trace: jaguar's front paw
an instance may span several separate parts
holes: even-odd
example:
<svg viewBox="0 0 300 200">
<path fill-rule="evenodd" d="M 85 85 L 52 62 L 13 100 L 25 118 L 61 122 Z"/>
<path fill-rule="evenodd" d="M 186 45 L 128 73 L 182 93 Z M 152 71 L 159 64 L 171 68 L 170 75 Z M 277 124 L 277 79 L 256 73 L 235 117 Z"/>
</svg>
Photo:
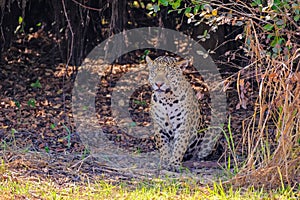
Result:
<svg viewBox="0 0 300 200">
<path fill-rule="evenodd" d="M 181 172 L 182 170 L 181 171 L 181 166 L 179 165 L 168 165 L 167 168 L 168 171 L 177 172 Z"/>
<path fill-rule="evenodd" d="M 180 164 L 182 163 L 176 162 L 172 162 L 166 159 L 161 159 L 160 162 L 160 168 L 166 170 L 174 172 L 178 172 L 178 173 L 182 172 L 187 168 L 185 168 Z"/>
<path fill-rule="evenodd" d="M 184 171 L 185 169 L 181 164 L 177 163 L 170 163 L 167 167 L 166 169 L 169 171 L 180 173 Z"/>
<path fill-rule="evenodd" d="M 171 164 L 168 162 L 164 161 L 160 161 L 160 168 L 166 170 L 174 172 L 180 172 L 180 170 L 181 166 L 177 164 Z"/>
</svg>

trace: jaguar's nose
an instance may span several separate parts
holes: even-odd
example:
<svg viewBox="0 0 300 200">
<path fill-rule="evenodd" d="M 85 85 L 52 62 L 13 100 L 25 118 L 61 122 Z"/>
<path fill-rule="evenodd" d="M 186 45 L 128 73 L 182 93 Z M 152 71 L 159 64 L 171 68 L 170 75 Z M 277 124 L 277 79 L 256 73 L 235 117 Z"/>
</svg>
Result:
<svg viewBox="0 0 300 200">
<path fill-rule="evenodd" d="M 155 82 L 155 85 L 159 88 L 163 86 L 164 84 L 164 82 Z"/>
</svg>

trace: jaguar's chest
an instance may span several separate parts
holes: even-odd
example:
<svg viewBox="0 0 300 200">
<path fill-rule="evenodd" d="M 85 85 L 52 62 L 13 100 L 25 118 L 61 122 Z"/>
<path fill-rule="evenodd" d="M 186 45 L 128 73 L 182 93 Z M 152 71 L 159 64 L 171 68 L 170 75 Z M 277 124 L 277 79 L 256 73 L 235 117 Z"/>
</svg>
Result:
<svg viewBox="0 0 300 200">
<path fill-rule="evenodd" d="M 172 95 L 158 94 L 154 93 L 152 96 L 152 109 L 157 111 L 154 112 L 156 113 L 160 113 L 160 117 L 165 118 L 166 118 L 171 122 L 180 121 L 180 118 L 187 114 L 186 101 L 186 95 L 177 96 L 170 94 Z"/>
<path fill-rule="evenodd" d="M 172 92 L 166 93 L 158 92 L 154 92 L 152 95 L 152 102 L 156 104 L 158 104 L 163 107 L 170 108 L 172 108 L 180 106 L 185 104 L 187 99 L 187 95 L 183 92 L 179 95 L 177 95 Z"/>
</svg>

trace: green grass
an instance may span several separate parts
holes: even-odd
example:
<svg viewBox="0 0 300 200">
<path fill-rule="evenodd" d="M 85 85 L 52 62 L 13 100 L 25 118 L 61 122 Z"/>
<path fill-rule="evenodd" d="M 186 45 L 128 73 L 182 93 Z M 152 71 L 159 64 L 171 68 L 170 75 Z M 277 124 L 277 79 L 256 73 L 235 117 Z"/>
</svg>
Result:
<svg viewBox="0 0 300 200">
<path fill-rule="evenodd" d="M 276 191 L 266 191 L 262 189 L 256 190 L 252 188 L 244 189 L 233 189 L 233 187 L 225 187 L 220 183 L 215 183 L 211 186 L 202 186 L 192 181 L 167 180 L 137 181 L 131 181 L 115 183 L 113 184 L 103 180 L 96 181 L 95 183 L 72 183 L 65 185 L 59 185 L 50 180 L 42 180 L 35 178 L 35 180 L 31 180 L 29 179 L 23 180 L 16 178 L 10 178 L 10 175 L 7 176 L 1 175 L 0 190 L 0 199 L 67 199 L 136 199 L 142 199 L 140 200 L 149 199 L 222 199 L 282 199 L 295 199 L 299 198 L 299 192 L 294 189 L 279 189 Z"/>
</svg>

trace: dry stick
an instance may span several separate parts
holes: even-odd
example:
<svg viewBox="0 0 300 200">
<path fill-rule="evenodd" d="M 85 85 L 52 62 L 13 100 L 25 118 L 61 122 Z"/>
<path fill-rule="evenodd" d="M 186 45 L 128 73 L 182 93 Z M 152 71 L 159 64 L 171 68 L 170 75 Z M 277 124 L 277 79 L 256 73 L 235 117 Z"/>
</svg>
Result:
<svg viewBox="0 0 300 200">
<path fill-rule="evenodd" d="M 259 96 L 260 114 L 259 127 L 265 127 L 267 120 L 269 116 L 269 112 L 268 112 L 266 117 L 263 123 L 261 123 L 263 118 L 264 112 L 262 111 L 266 110 L 262 107 L 263 102 L 262 101 L 263 97 L 262 96 L 263 85 L 264 81 L 264 77 L 262 77 L 262 78 L 259 91 Z M 249 20 L 251 28 L 253 31 L 255 36 L 255 40 L 257 45 L 257 47 L 253 49 L 257 50 L 255 53 L 256 57 L 260 60 L 262 59 L 260 53 L 260 48 L 261 50 L 259 43 L 256 31 L 252 20 L 250 18 Z M 255 145 L 251 152 L 249 152 L 250 154 L 250 158 L 252 158 L 247 161 L 252 161 L 254 155 L 253 155 L 256 150 L 257 149 L 259 144 L 259 140 L 258 140 Z M 260 134 L 260 138 L 262 138 L 263 132 L 263 128 L 261 128 Z"/>
<path fill-rule="evenodd" d="M 73 165 L 70 167 L 72 168 L 76 167 L 79 163 L 80 164 L 79 168 L 77 170 L 78 172 L 81 167 L 83 162 L 89 158 L 90 157 L 92 156 L 90 155 L 88 156 L 81 160 L 77 162 Z"/>
<path fill-rule="evenodd" d="M 91 10 L 102 12 L 103 8 L 99 9 L 101 8 L 95 8 L 87 6 L 75 0 L 72 0 L 74 3 L 84 8 Z"/>
<path fill-rule="evenodd" d="M 225 4 L 221 2 L 217 3 L 210 3 L 210 5 L 215 6 L 221 8 L 222 8 L 231 12 L 233 12 L 239 15 L 239 16 L 243 16 L 248 18 L 251 19 L 255 19 L 259 21 L 261 21 L 265 23 L 269 23 L 268 22 L 255 16 L 255 13 L 250 14 L 243 12 L 242 12 L 232 9 L 232 5 L 233 6 L 241 5 L 241 7 L 243 7 L 251 11 L 252 11 L 252 9 L 245 5 L 243 5 L 239 4 L 235 2 L 236 3 L 231 3 Z"/>
<path fill-rule="evenodd" d="M 63 89 L 62 87 L 63 93 L 62 91 L 63 99 L 63 108 L 65 116 L 69 116 L 67 115 L 66 114 L 66 102 L 65 85 L 65 79 L 68 73 L 68 67 L 71 59 L 73 55 L 74 39 L 74 34 L 70 20 L 67 13 L 64 0 L 61 0 L 63 8 L 64 14 L 66 18 L 69 30 L 70 30 L 71 36 L 71 41 L 70 48 L 71 50 L 68 56 L 67 62 L 66 64 L 65 71 L 63 77 Z M 67 36 L 67 31 L 66 33 L 66 38 Z M 66 118 L 69 119 L 69 118 L 70 117 Z"/>
</svg>

